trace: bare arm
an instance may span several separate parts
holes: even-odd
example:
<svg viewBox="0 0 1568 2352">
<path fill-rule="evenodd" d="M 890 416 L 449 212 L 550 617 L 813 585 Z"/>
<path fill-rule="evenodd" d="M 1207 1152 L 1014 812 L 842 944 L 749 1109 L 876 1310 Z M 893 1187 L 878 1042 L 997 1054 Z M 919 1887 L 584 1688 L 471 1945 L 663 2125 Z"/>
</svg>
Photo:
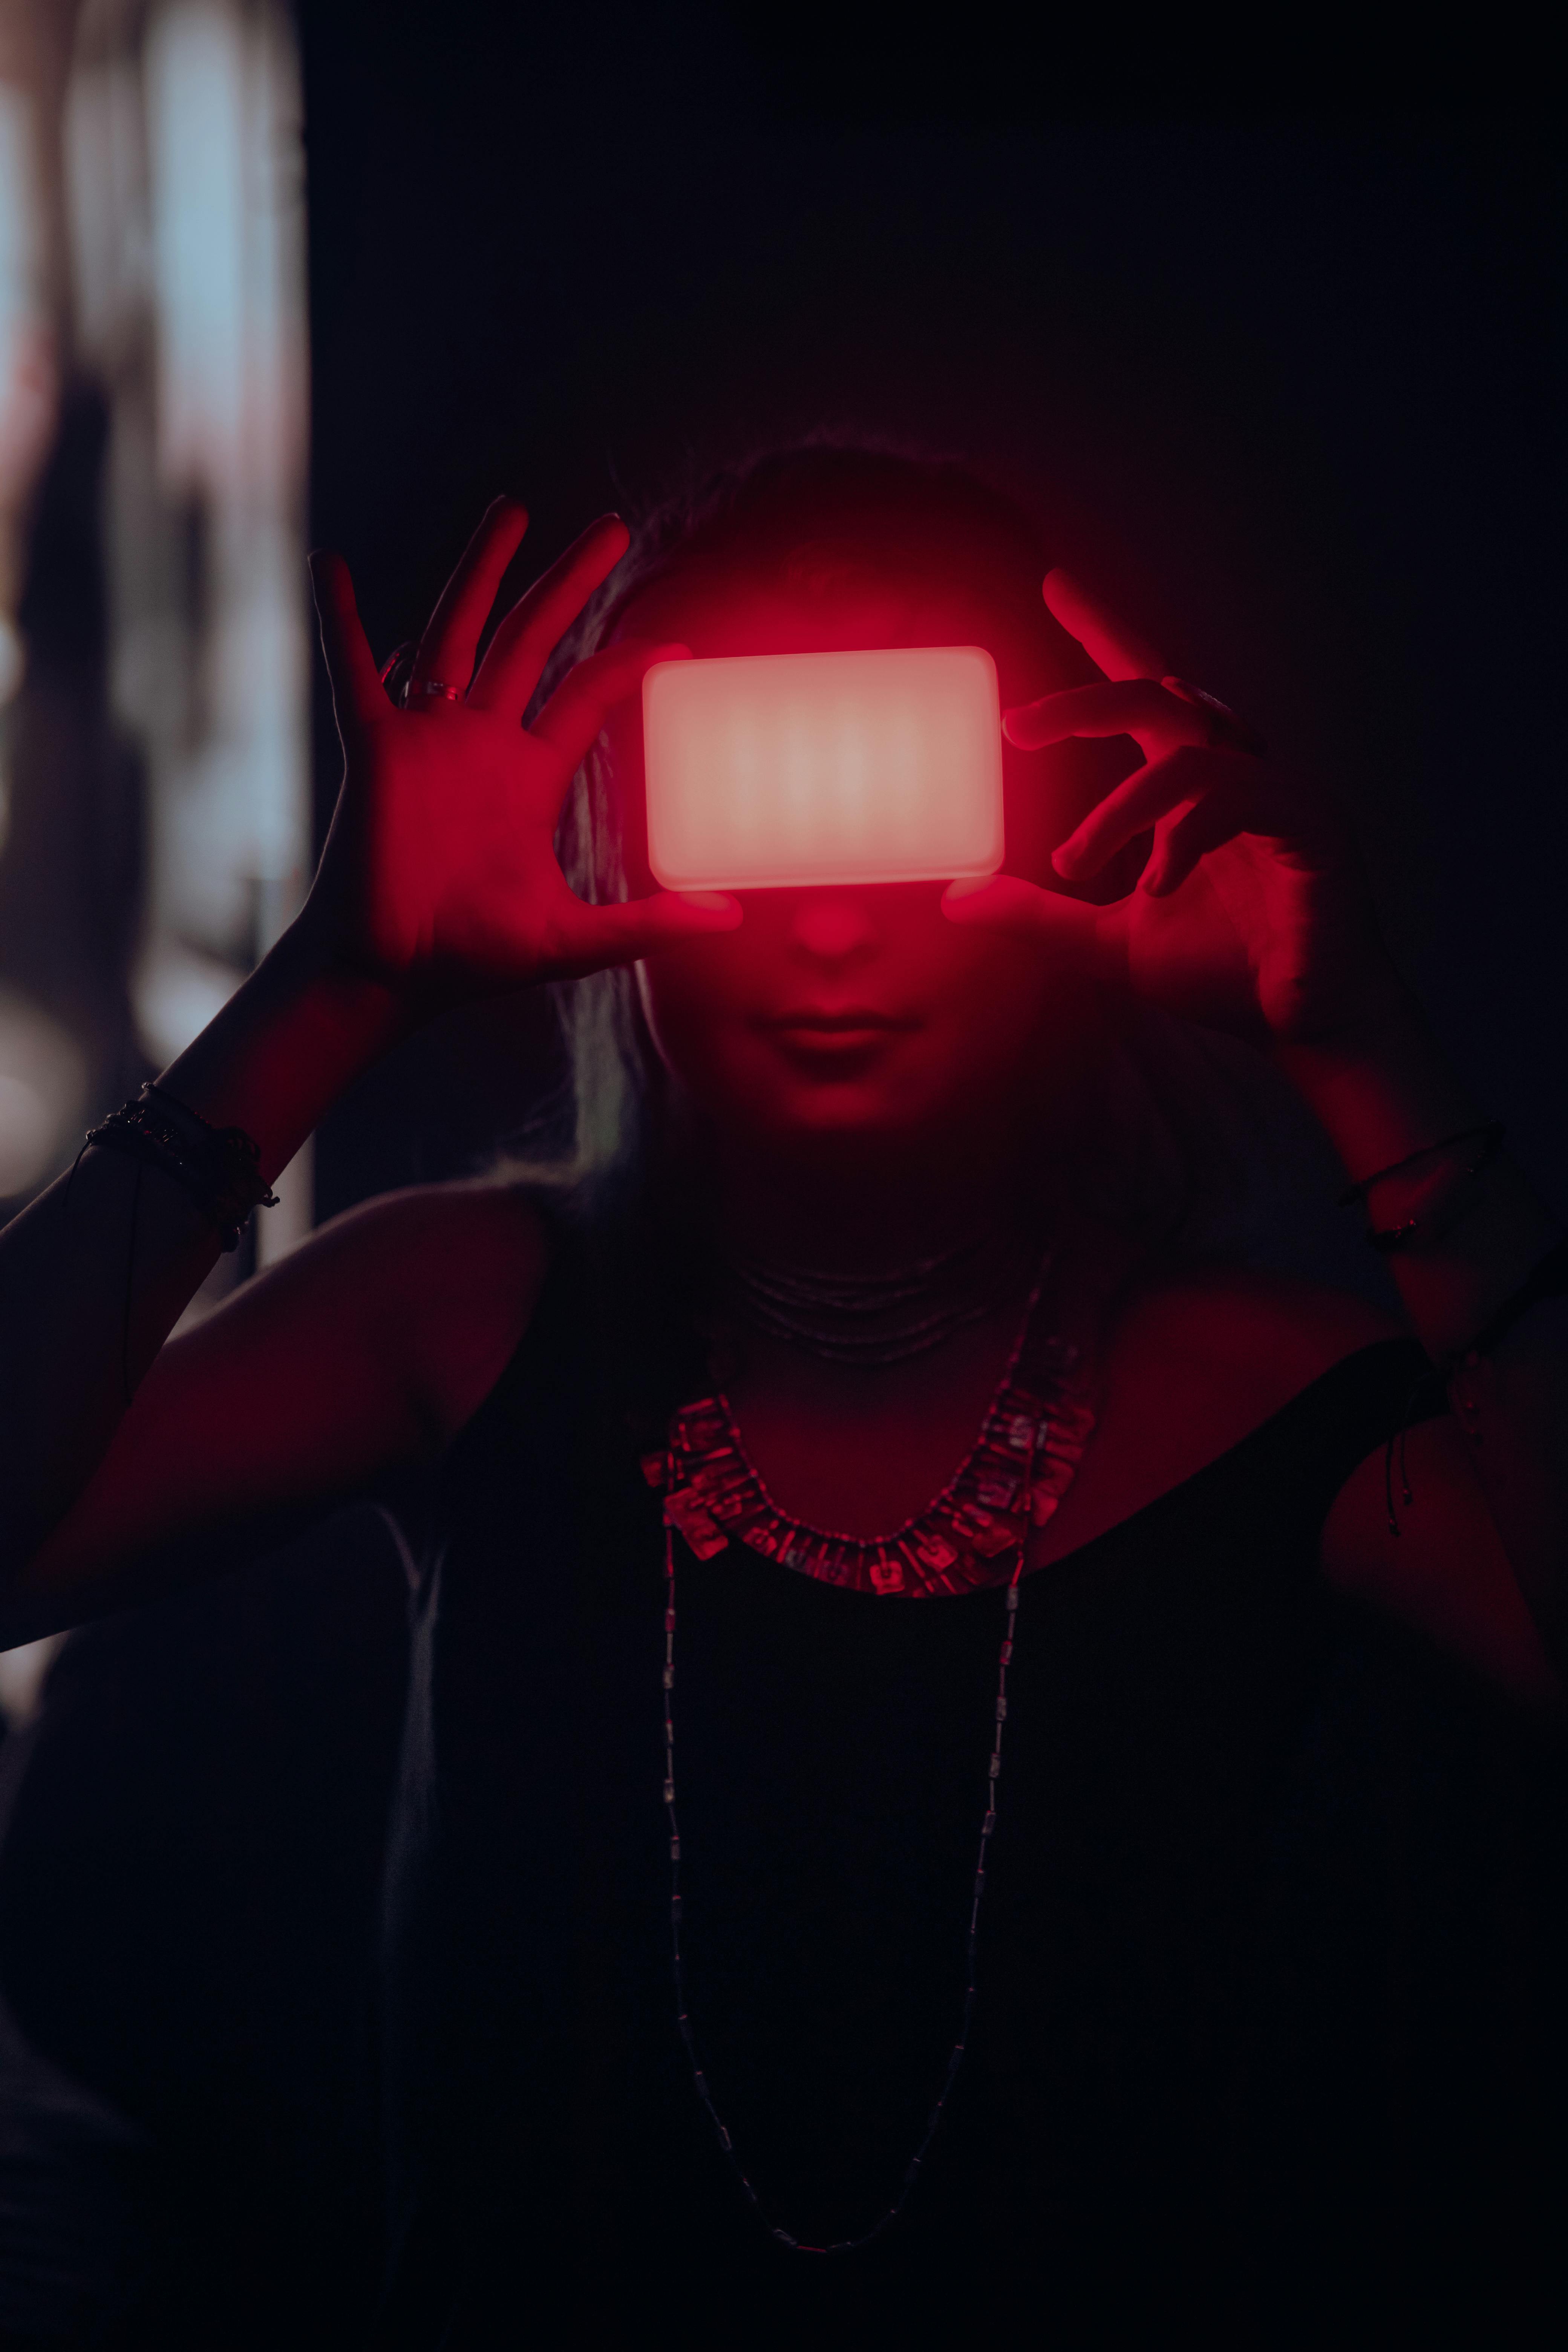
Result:
<svg viewBox="0 0 1568 2352">
<path fill-rule="evenodd" d="M 174 1324 L 218 1255 L 218 1238 L 182 1188 L 118 1154 L 95 1148 L 0 1233 L 0 1491 L 7 1496 L 0 1579 L 14 1577 L 92 1475 Z M 384 987 L 332 977 L 309 934 L 296 928 L 161 1081 L 174 1097 L 214 1124 L 240 1124 L 257 1139 L 268 1180 L 286 1163 L 345 1084 L 397 1034 L 396 1006 Z"/>
<path fill-rule="evenodd" d="M 133 1597 L 114 1569 L 181 1524 L 180 1494 L 216 1494 L 293 1496 L 331 1490 L 416 1440 L 408 1417 L 421 1394 L 439 1391 L 438 1418 L 463 1391 L 461 1315 L 384 1317 L 393 1230 L 385 1222 L 325 1237 L 159 1358 L 163 1340 L 216 1257 L 218 1243 L 184 1192 L 160 1171 L 98 1149 L 0 1234 L 0 1590 L 30 1624 L 69 1585 L 68 1614 Z M 313 573 L 344 759 L 344 780 L 321 865 L 303 915 L 263 965 L 160 1083 L 209 1123 L 243 1127 L 259 1145 L 263 1175 L 279 1171 L 347 1082 L 412 1025 L 469 995 L 591 971 L 740 919 L 735 902 L 655 898 L 596 908 L 574 898 L 553 856 L 553 833 L 564 789 L 609 709 L 662 649 L 624 645 L 577 666 L 526 731 L 520 723 L 550 650 L 626 547 L 625 526 L 609 517 L 594 526 L 501 623 L 465 697 L 423 697 L 396 710 L 383 691 L 341 560 L 319 559 Z M 414 677 L 466 681 L 495 592 L 527 524 L 521 508 L 498 500 L 481 524 L 422 637 Z M 513 1279 L 521 1298 L 533 1274 L 526 1261 Z M 345 1349 L 332 1381 L 315 1373 Z"/>
<path fill-rule="evenodd" d="M 1375 1577 L 1399 1586 L 1453 1590 L 1457 1530 L 1466 1523 L 1460 1496 L 1478 1484 L 1495 1536 L 1560 1675 L 1568 1664 L 1564 1572 L 1568 1563 L 1568 1300 L 1555 1298 L 1534 1305 L 1474 1368 L 1461 1363 L 1448 1382 L 1456 1421 L 1440 1441 L 1424 1436 L 1412 1461 L 1409 1504 L 1396 1492 L 1397 1537 L 1390 1529 L 1381 1481 L 1363 1481 L 1352 1507 L 1339 1510 L 1330 1527 L 1330 1564 L 1352 1580 Z M 1391 988 L 1331 1042 L 1282 1045 L 1279 1057 L 1331 1135 L 1349 1172 L 1359 1179 L 1481 1118 L 1410 999 Z M 1479 1202 L 1447 1233 L 1388 1258 L 1411 1325 L 1436 1363 L 1447 1362 L 1481 1330 L 1559 1239 L 1563 1229 L 1516 1165 L 1505 1157 L 1485 1171 Z M 1373 1192 L 1368 1207 L 1379 1226 L 1403 1223 L 1430 1165 L 1386 1177 Z"/>
<path fill-rule="evenodd" d="M 1131 736 L 1147 763 L 1109 793 L 1054 851 L 1055 872 L 1069 883 L 1093 875 L 1140 834 L 1153 844 L 1139 886 L 1112 906 L 1095 907 L 1014 877 L 952 887 L 945 905 L 952 920 L 988 922 L 1033 935 L 1112 989 L 1129 990 L 1183 1015 L 1247 1039 L 1273 1056 L 1318 1114 L 1352 1178 L 1360 1181 L 1484 1118 L 1458 1080 L 1385 953 L 1347 825 L 1333 806 L 1267 758 L 1230 714 L 1165 671 L 1165 664 L 1078 582 L 1058 572 L 1045 581 L 1046 601 L 1103 670 L 1107 682 L 1057 694 L 1005 717 L 1013 742 L 1042 752 L 1075 736 Z M 1458 1369 L 1449 1384 L 1474 1475 L 1433 1477 L 1392 1537 L 1379 1482 L 1358 1475 L 1331 1520 L 1325 1565 L 1346 1579 L 1407 1594 L 1451 1578 L 1477 1525 L 1459 1496 L 1479 1501 L 1489 1557 L 1504 1559 L 1561 1671 L 1568 1626 L 1568 1305 L 1557 1299 L 1534 1305 L 1479 1367 Z M 1506 1159 L 1487 1171 L 1481 1198 L 1445 1235 L 1415 1232 L 1390 1259 L 1412 1327 L 1436 1363 L 1446 1361 L 1481 1331 L 1561 1236 L 1562 1225 Z M 1431 1164 L 1376 1186 L 1369 1204 L 1378 1225 L 1402 1225 Z"/>
<path fill-rule="evenodd" d="M 525 1201 L 501 1188 L 458 1183 L 384 1197 L 331 1223 L 158 1354 L 82 1492 L 11 1580 L 0 1607 L 0 1647 L 141 1601 L 226 1556 L 220 1531 L 247 1524 L 287 1527 L 299 1507 L 324 1507 L 403 1466 L 436 1457 L 489 1393 L 525 1329 L 548 1262 L 542 1231 Z"/>
</svg>

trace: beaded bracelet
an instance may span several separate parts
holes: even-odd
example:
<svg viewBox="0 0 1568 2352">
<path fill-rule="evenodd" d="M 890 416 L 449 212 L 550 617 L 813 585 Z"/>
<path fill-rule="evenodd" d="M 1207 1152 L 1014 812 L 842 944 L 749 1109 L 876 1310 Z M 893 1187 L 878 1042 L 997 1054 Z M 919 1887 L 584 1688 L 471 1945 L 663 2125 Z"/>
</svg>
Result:
<svg viewBox="0 0 1568 2352">
<path fill-rule="evenodd" d="M 1368 1229 L 1366 1240 L 1382 1255 L 1440 1239 L 1478 1204 L 1481 1194 L 1474 1181 L 1499 1158 L 1505 1130 L 1502 1121 L 1491 1121 L 1460 1131 L 1415 1150 L 1350 1186 L 1340 1197 L 1339 1206 L 1348 1207 L 1365 1201 L 1373 1186 L 1426 1159 L 1473 1140 L 1479 1143 L 1479 1150 L 1464 1168 L 1437 1170 L 1416 1194 L 1409 1214 L 1395 1226 Z"/>
<path fill-rule="evenodd" d="M 241 1128 L 216 1128 L 149 1081 L 142 1091 L 88 1133 L 87 1143 L 123 1153 L 166 1174 L 189 1193 L 205 1218 L 217 1230 L 224 1251 L 234 1251 L 255 1207 L 278 1205 L 277 1199 L 259 1172 L 259 1147 Z"/>
</svg>

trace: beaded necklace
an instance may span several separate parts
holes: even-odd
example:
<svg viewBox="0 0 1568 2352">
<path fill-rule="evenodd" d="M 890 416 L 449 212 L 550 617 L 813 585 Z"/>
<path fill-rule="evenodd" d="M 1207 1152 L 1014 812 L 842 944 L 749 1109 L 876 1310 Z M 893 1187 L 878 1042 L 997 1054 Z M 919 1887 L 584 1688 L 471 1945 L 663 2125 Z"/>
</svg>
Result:
<svg viewBox="0 0 1568 2352">
<path fill-rule="evenodd" d="M 776 2241 L 795 2252 L 827 2255 L 851 2253 L 879 2239 L 900 2218 L 931 2147 L 964 2054 L 974 2003 L 979 1916 L 996 1806 L 1020 1584 L 1030 1528 L 1051 1517 L 1076 1469 L 1095 1420 L 1075 1377 L 1078 1351 L 1058 1339 L 1032 1332 L 1038 1281 L 1027 1302 L 1023 1326 L 970 1454 L 944 1488 L 926 1507 L 886 1538 L 865 1539 L 811 1527 L 779 1509 L 745 1454 L 731 1408 L 722 1394 L 704 1399 L 676 1412 L 666 1450 L 643 1457 L 647 1483 L 665 1493 L 664 1803 L 669 1830 L 671 1958 L 679 2028 L 695 2089 L 750 2205 Z M 768 2218 L 737 2153 L 702 2071 L 687 2002 L 681 1936 L 680 1840 L 676 1795 L 674 1716 L 676 1603 L 675 1533 L 703 1560 L 727 1548 L 731 1536 L 764 1557 L 824 1581 L 881 1596 L 931 1597 L 1005 1583 L 1005 1620 L 999 1653 L 994 1734 L 967 1934 L 965 1985 L 957 2036 L 919 2143 L 892 2201 L 870 2228 L 853 2237 L 811 2245 Z"/>
</svg>

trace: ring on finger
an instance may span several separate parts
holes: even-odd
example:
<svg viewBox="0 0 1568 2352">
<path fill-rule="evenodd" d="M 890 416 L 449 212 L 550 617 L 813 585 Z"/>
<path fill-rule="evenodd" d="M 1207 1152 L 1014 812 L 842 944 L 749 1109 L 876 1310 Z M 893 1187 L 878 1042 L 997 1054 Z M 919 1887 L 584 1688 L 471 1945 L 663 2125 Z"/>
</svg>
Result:
<svg viewBox="0 0 1568 2352">
<path fill-rule="evenodd" d="M 457 687 L 435 677 L 428 677 L 410 682 L 408 692 L 410 698 L 416 695 L 430 698 L 444 698 L 456 703 L 463 698 L 462 690 Z"/>
<path fill-rule="evenodd" d="M 1207 726 L 1208 748 L 1236 750 L 1260 759 L 1268 755 L 1264 739 L 1218 698 L 1173 675 L 1160 680 L 1163 689 L 1204 712 Z"/>
<path fill-rule="evenodd" d="M 399 708 L 405 707 L 407 701 L 413 667 L 418 649 L 414 640 L 408 640 L 399 645 L 381 667 L 380 679 L 389 699 Z"/>
</svg>

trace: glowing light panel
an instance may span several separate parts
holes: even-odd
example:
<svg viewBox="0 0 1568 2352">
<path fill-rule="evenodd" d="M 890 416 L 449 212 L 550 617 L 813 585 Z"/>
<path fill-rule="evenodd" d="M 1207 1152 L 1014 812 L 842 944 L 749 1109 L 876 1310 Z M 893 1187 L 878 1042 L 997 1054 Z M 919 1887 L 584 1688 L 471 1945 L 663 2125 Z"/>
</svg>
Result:
<svg viewBox="0 0 1568 2352">
<path fill-rule="evenodd" d="M 664 887 L 714 889 L 945 879 L 995 872 L 1004 859 L 1001 718 L 994 662 L 983 648 L 969 646 L 697 659 L 655 664 L 643 686 L 649 863 Z"/>
</svg>

